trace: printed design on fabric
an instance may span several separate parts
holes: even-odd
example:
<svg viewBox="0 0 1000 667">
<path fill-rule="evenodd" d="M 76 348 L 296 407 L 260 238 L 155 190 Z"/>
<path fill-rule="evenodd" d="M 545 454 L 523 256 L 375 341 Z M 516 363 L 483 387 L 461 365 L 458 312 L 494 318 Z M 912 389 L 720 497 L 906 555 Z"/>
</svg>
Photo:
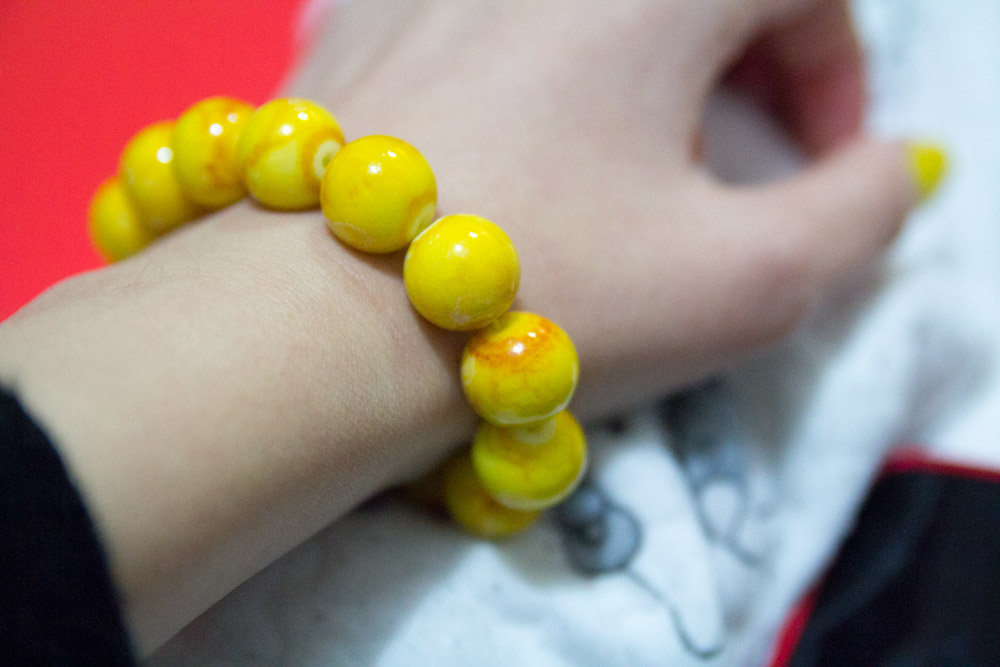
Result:
<svg viewBox="0 0 1000 667">
<path fill-rule="evenodd" d="M 701 387 L 664 401 L 661 407 L 661 418 L 672 436 L 677 456 L 690 486 L 697 518 L 702 530 L 709 542 L 727 551 L 730 555 L 750 568 L 759 567 L 764 555 L 758 548 L 744 543 L 742 537 L 752 518 L 753 501 L 750 481 L 751 469 L 750 450 L 754 446 L 738 416 L 730 389 L 724 380 L 717 379 Z"/>
</svg>

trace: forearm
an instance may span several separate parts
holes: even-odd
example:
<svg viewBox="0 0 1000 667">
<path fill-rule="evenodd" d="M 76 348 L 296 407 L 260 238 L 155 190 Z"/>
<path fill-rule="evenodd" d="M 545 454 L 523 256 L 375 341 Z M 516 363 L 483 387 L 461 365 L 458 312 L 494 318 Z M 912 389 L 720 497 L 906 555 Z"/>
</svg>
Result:
<svg viewBox="0 0 1000 667">
<path fill-rule="evenodd" d="M 465 335 L 445 332 L 423 322 L 408 304 L 401 280 L 401 256 L 373 257 L 351 252 L 329 235 L 318 210 L 299 214 L 271 212 L 243 203 L 162 239 L 131 260 L 59 285 L 0 328 L 0 370 L 50 431 L 79 482 L 104 538 L 138 644 L 155 645 L 242 581 L 371 494 L 424 469 L 473 432 L 476 420 L 461 395 L 457 363 Z M 511 232 L 522 253 L 525 280 L 517 307 L 539 310 L 559 322 L 576 338 L 586 369 L 581 393 L 590 406 L 597 405 L 601 365 L 618 376 L 620 387 L 635 386 L 635 376 L 603 338 L 607 327 L 578 327 L 599 312 L 627 286 L 596 278 L 587 288 L 597 293 L 573 297 L 581 282 L 569 266 L 595 263 L 559 243 L 565 220 L 540 211 L 561 206 L 565 199 L 539 200 L 538 188 L 523 186 L 522 150 L 500 155 L 460 140 L 477 136 L 489 116 L 450 118 L 425 112 L 450 106 L 449 96 L 474 89 L 467 72 L 440 89 L 446 97 L 398 96 L 402 85 L 414 85 L 411 53 L 425 54 L 451 23 L 438 14 L 404 53 L 380 60 L 378 77 L 364 62 L 351 65 L 320 49 L 293 90 L 325 103 L 340 118 L 351 137 L 374 131 L 399 134 L 426 152 L 440 179 L 441 214 L 468 211 L 491 216 Z M 626 392 L 604 393 L 599 402 L 612 407 Z M 638 355 L 631 366 L 648 366 Z M 491 76 L 510 74 L 506 66 Z"/>
<path fill-rule="evenodd" d="M 278 214 L 241 204 L 156 244 L 140 257 L 57 286 L 0 327 L 0 372 L 51 433 L 77 479 L 104 536 L 133 630 L 140 645 L 156 644 L 253 573 L 374 492 L 413 473 L 443 454 L 474 427 L 474 418 L 463 401 L 455 373 L 462 339 L 424 324 L 408 305 L 398 272 L 400 257 L 363 258 L 333 241 L 317 213 Z"/>
</svg>

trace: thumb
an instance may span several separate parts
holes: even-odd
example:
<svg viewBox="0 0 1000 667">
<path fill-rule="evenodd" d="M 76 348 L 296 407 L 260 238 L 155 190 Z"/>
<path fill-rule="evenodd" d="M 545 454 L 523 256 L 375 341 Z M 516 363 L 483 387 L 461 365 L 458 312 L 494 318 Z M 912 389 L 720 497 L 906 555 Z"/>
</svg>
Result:
<svg viewBox="0 0 1000 667">
<path fill-rule="evenodd" d="M 753 198 L 758 214 L 753 218 L 766 228 L 756 233 L 782 236 L 793 255 L 803 262 L 800 276 L 809 287 L 822 291 L 847 274 L 873 260 L 893 241 L 911 210 L 934 193 L 944 177 L 947 161 L 944 151 L 934 144 L 893 142 L 862 138 L 831 154 L 787 180 L 763 186 Z"/>
</svg>

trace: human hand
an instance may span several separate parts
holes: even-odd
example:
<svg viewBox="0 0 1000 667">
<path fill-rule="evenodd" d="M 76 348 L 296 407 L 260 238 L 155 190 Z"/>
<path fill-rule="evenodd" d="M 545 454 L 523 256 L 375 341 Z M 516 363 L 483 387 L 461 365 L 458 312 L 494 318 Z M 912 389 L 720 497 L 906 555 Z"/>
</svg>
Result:
<svg viewBox="0 0 1000 667">
<path fill-rule="evenodd" d="M 805 312 L 844 276 L 871 262 L 889 243 L 917 198 L 903 145 L 864 138 L 860 133 L 865 97 L 862 58 L 844 0 L 634 1 L 619 3 L 414 2 L 348 5 L 302 74 L 294 89 L 327 91 L 323 99 L 356 134 L 387 133 L 407 138 L 424 152 L 438 174 L 441 212 L 471 211 L 493 219 L 507 229 L 520 249 L 524 276 L 517 306 L 548 314 L 570 332 L 579 347 L 585 371 L 576 406 L 596 414 L 673 389 L 757 351 L 790 331 Z M 817 158 L 787 181 L 754 187 L 734 187 L 714 180 L 698 159 L 699 134 L 707 96 L 724 78 L 754 95 L 777 113 L 803 151 Z M 360 55 L 350 33 L 377 14 L 381 29 Z"/>
<path fill-rule="evenodd" d="M 399 136 L 420 148 L 436 171 L 441 213 L 472 212 L 492 219 L 509 231 L 524 266 L 517 306 L 558 321 L 575 340 L 584 372 L 573 410 L 592 417 L 678 388 L 759 350 L 788 332 L 813 303 L 844 275 L 874 260 L 918 198 L 902 146 L 857 137 L 863 98 L 859 57 L 842 2 L 795 0 L 629 0 L 624 3 L 377 0 L 342 5 L 291 89 L 328 105 L 351 137 L 377 132 Z M 254 572 L 371 494 L 431 466 L 470 433 L 476 420 L 462 398 L 456 366 L 464 337 L 429 327 L 409 307 L 400 281 L 401 256 L 364 257 L 335 242 L 316 213 L 277 214 L 242 203 L 170 235 L 131 260 L 59 285 L 0 327 L 0 372 L 50 429 L 81 485 L 105 537 L 136 638 L 152 647 Z M 725 74 L 778 107 L 797 140 L 819 159 L 785 182 L 735 188 L 715 181 L 699 161 L 698 136 L 706 97 Z"/>
</svg>

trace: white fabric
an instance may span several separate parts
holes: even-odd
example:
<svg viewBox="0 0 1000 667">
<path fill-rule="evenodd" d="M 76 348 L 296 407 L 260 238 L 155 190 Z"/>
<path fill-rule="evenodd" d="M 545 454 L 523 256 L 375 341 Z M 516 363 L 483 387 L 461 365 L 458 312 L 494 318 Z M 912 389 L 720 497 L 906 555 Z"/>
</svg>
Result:
<svg viewBox="0 0 1000 667">
<path fill-rule="evenodd" d="M 621 573 L 585 578 L 568 567 L 559 532 L 551 521 L 505 544 L 482 543 L 390 498 L 374 502 L 341 520 L 237 590 L 150 658 L 149 665 L 325 665 L 545 665 L 758 665 L 766 662 L 785 614 L 828 563 L 887 451 L 896 443 L 920 442 L 954 459 L 1000 466 L 1000 389 L 995 368 L 1000 332 L 1000 24 L 1000 4 L 992 0 L 858 0 L 856 10 L 873 61 L 873 125 L 888 136 L 940 138 L 952 151 L 953 173 L 936 199 L 913 217 L 881 274 L 863 279 L 825 307 L 789 343 L 727 379 L 741 429 L 723 436 L 714 451 L 678 452 L 660 424 L 655 405 L 635 409 L 621 435 L 599 426 L 591 429 L 594 481 L 612 500 L 634 514 L 643 526 L 643 544 L 635 560 Z M 734 146 L 733 101 L 721 100 L 715 110 L 713 131 L 727 134 L 720 150 Z M 771 171 L 787 170 L 789 157 L 774 146 L 765 127 L 739 143 L 769 146 Z M 730 151 L 723 166 L 739 177 L 743 151 Z"/>
</svg>

